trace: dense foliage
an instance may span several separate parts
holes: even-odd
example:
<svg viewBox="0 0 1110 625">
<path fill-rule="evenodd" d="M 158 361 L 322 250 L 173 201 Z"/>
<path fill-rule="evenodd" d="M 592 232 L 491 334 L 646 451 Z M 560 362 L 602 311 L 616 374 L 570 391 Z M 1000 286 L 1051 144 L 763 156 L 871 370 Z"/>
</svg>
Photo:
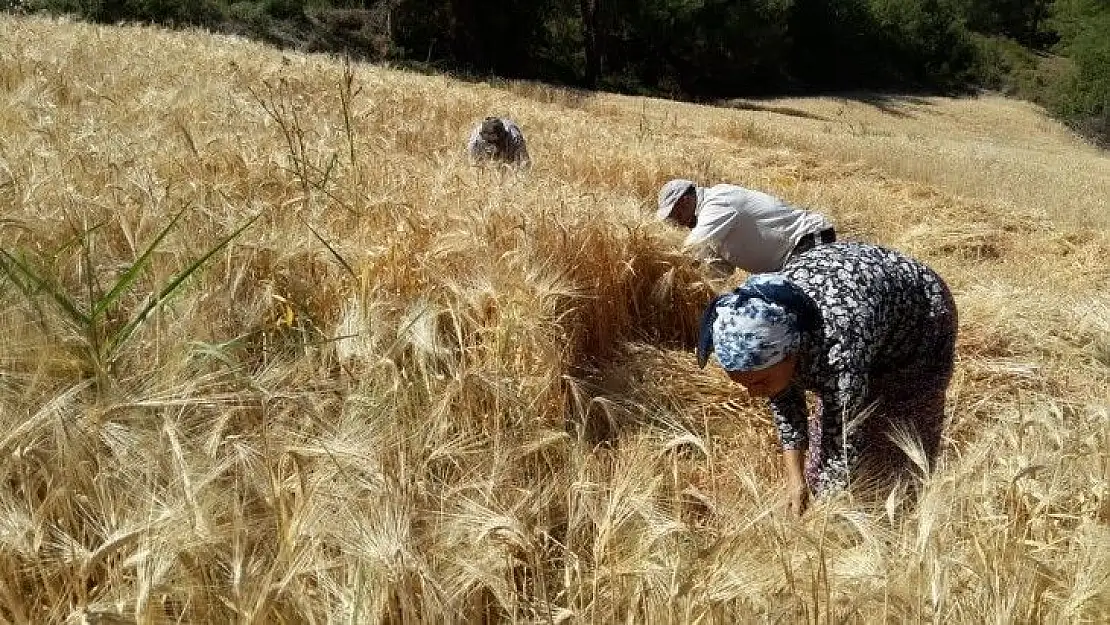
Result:
<svg viewBox="0 0 1110 625">
<path fill-rule="evenodd" d="M 1105 144 L 1110 144 L 1110 3 L 1106 0 L 1057 0 L 1054 25 L 1061 38 L 1059 47 L 1072 61 L 1074 69 L 1065 76 L 1054 93 L 1056 110 L 1075 122 L 1085 134 L 1098 138 Z"/>
<path fill-rule="evenodd" d="M 317 51 L 344 51 L 356 57 L 426 65 L 462 73 L 538 79 L 588 87 L 689 98 L 708 98 L 821 90 L 878 89 L 961 91 L 981 87 L 1003 88 L 1045 104 L 1096 138 L 1110 139 L 1110 2 L 1095 0 L 488 0 L 9 0 L 13 8 L 77 13 L 98 21 L 142 20 L 166 24 L 193 24 L 255 36 L 282 45 Z M 1064 62 L 1045 62 L 1052 53 L 1065 55 Z"/>
</svg>

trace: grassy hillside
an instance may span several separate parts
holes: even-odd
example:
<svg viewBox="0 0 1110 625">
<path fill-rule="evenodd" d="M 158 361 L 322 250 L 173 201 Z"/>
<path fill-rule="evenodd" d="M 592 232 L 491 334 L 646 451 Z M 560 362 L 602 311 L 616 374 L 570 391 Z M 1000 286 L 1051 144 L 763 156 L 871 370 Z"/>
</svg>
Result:
<svg viewBox="0 0 1110 625">
<path fill-rule="evenodd" d="M 0 620 L 16 622 L 752 622 L 1105 622 L 1110 612 L 1110 161 L 1029 105 L 1001 99 L 818 99 L 740 102 L 730 109 L 568 92 L 530 83 L 472 84 L 279 52 L 232 38 L 8 17 L 0 19 L 0 417 Z M 782 509 L 773 429 L 767 411 L 716 369 L 697 370 L 691 351 L 696 316 L 710 293 L 729 284 L 709 281 L 675 249 L 682 235 L 652 221 L 657 185 L 677 175 L 755 186 L 829 213 L 845 236 L 896 246 L 930 263 L 950 282 L 960 307 L 961 333 L 944 453 L 914 510 L 894 515 L 831 499 L 794 521 Z M 521 122 L 537 165 L 528 176 L 468 167 L 461 151 L 470 126 L 485 114 L 508 114 Z"/>
</svg>

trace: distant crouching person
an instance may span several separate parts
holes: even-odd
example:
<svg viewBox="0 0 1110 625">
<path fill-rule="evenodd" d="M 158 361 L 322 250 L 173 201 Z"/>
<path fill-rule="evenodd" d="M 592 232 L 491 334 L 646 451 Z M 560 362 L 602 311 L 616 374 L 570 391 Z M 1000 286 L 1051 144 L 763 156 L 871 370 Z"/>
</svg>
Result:
<svg viewBox="0 0 1110 625">
<path fill-rule="evenodd" d="M 476 164 L 486 162 L 502 163 L 527 168 L 530 164 L 530 159 L 522 132 L 516 123 L 506 118 L 488 117 L 474 129 L 468 143 L 468 150 L 471 161 Z"/>
<path fill-rule="evenodd" d="M 897 252 L 877 246 L 853 243 L 835 243 L 814 248 L 789 259 L 781 272 L 755 275 L 734 291 L 713 299 L 702 317 L 698 351 L 699 366 L 704 366 L 711 350 L 732 380 L 746 387 L 750 395 L 768 397 L 783 452 L 783 462 L 791 510 L 799 515 L 807 506 L 811 492 L 819 496 L 842 490 L 882 496 L 896 481 L 913 477 L 915 464 L 930 468 L 938 453 L 944 416 L 945 392 L 952 374 L 958 315 L 948 287 L 932 269 Z M 813 390 L 820 399 L 818 414 L 810 421 L 804 393 Z M 916 462 L 904 451 L 920 444 Z"/>
</svg>

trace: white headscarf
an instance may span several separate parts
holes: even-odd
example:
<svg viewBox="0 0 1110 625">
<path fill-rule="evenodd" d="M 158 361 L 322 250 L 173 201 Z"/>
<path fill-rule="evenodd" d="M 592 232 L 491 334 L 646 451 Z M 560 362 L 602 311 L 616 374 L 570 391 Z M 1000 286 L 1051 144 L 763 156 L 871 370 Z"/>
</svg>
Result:
<svg viewBox="0 0 1110 625">
<path fill-rule="evenodd" d="M 713 349 L 722 367 L 728 371 L 757 371 L 777 364 L 797 350 L 801 340 L 798 315 L 775 303 L 769 302 L 751 293 L 759 294 L 760 287 L 781 287 L 787 284 L 783 277 L 773 274 L 757 274 L 749 279 L 741 289 L 720 298 L 715 302 L 716 315 L 711 328 Z"/>
</svg>

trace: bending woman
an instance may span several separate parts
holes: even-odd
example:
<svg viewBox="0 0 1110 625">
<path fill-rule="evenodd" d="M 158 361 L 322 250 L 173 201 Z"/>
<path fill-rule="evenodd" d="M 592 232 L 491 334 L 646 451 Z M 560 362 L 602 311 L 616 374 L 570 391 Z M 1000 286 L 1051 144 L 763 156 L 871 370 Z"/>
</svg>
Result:
<svg viewBox="0 0 1110 625">
<path fill-rule="evenodd" d="M 810 491 L 819 496 L 846 488 L 870 490 L 912 473 L 914 465 L 931 466 L 939 447 L 944 415 L 945 392 L 952 374 L 958 316 L 952 296 L 942 279 L 930 268 L 895 251 L 867 244 L 842 242 L 819 246 L 789 259 L 780 272 L 755 275 L 734 291 L 714 299 L 703 314 L 698 349 L 699 366 L 704 367 L 711 349 L 732 380 L 746 387 L 751 395 L 768 397 L 779 435 L 791 510 L 800 515 L 807 507 Z M 817 416 L 809 421 L 804 391 L 814 391 L 820 400 Z M 918 440 L 925 459 L 910 460 L 903 449 L 907 440 Z"/>
</svg>

